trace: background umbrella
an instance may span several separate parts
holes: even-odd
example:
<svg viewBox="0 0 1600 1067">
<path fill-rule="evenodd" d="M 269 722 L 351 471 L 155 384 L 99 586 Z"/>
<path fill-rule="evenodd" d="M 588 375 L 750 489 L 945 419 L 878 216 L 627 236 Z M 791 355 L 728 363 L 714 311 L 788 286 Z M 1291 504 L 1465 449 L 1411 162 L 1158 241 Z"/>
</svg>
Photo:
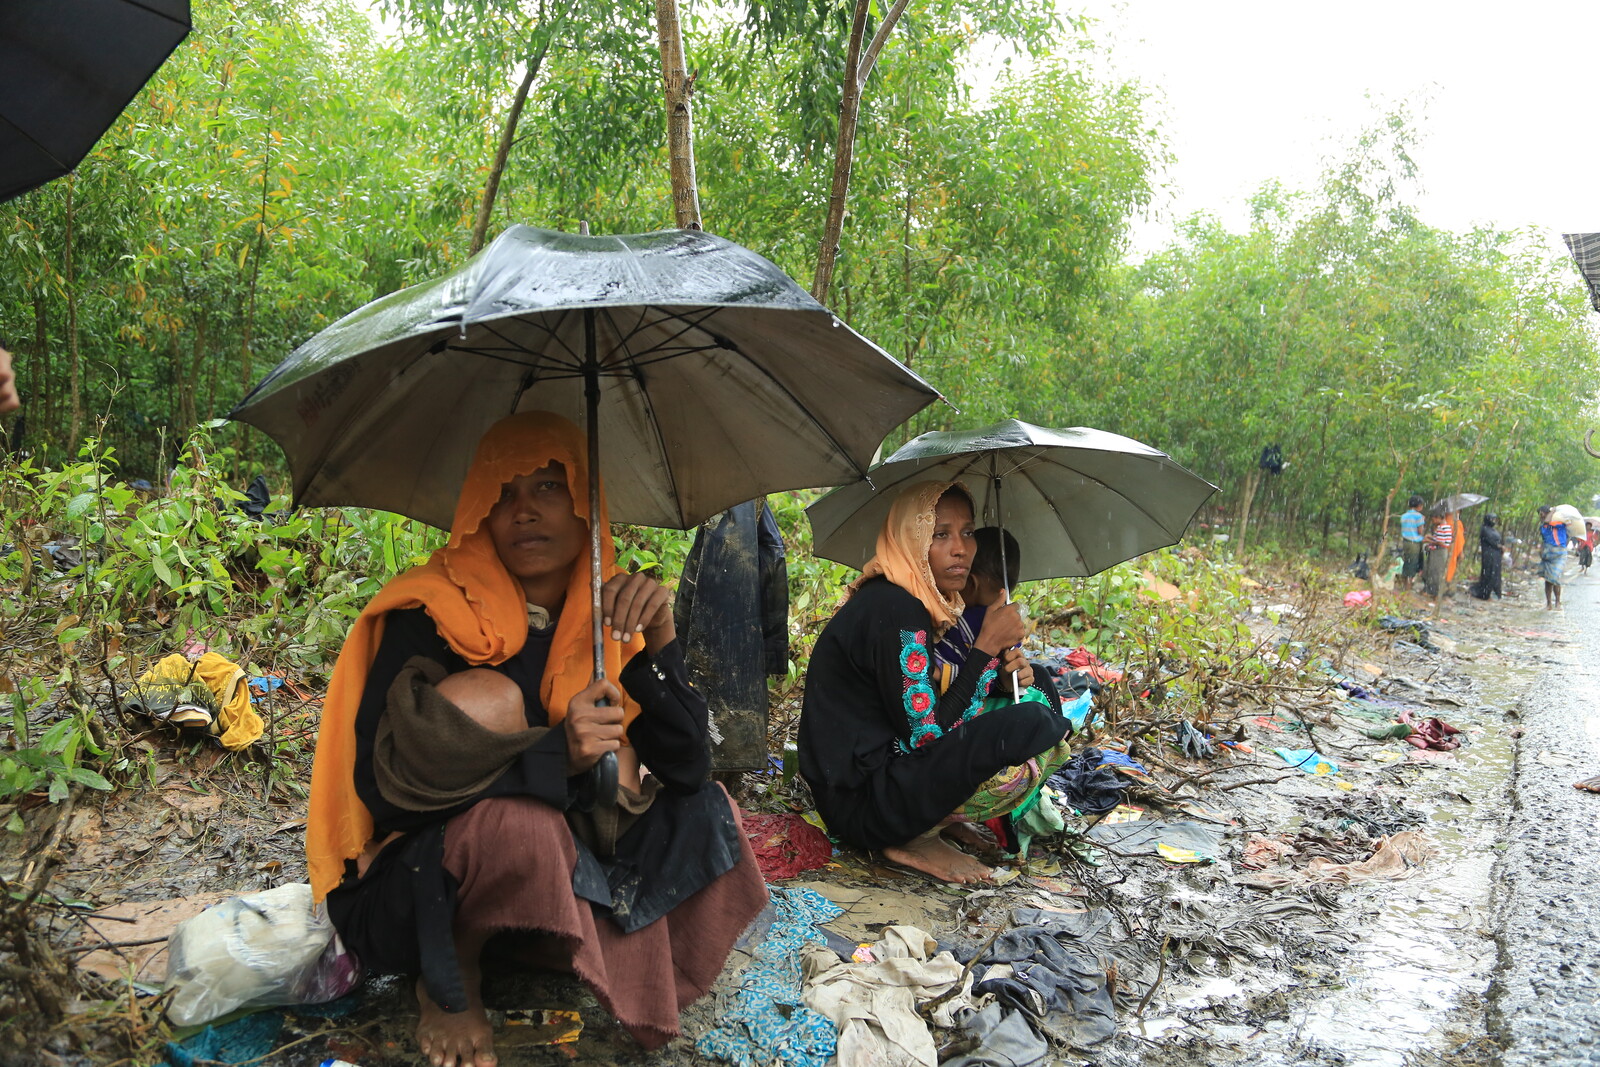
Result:
<svg viewBox="0 0 1600 1067">
<path fill-rule="evenodd" d="M 869 472 L 867 481 L 847 485 L 824 496 L 806 509 L 814 530 L 814 554 L 860 569 L 875 552 L 876 538 L 895 496 L 906 483 L 928 479 L 961 480 L 977 502 L 981 522 L 1005 527 L 1024 545 L 1020 580 L 1091 575 L 1124 560 L 1178 542 L 1198 509 L 1217 489 L 1157 449 L 1117 434 L 1090 428 L 1048 429 L 1012 419 L 981 430 L 928 433 L 915 438 Z"/>
<path fill-rule="evenodd" d="M 619 521 L 685 528 L 737 503 L 774 491 L 859 479 L 885 433 L 939 396 L 933 388 L 847 327 L 769 261 L 729 241 L 695 230 L 594 238 L 516 225 L 452 275 L 378 299 L 318 333 L 283 361 L 229 415 L 269 432 L 289 457 L 299 504 L 356 504 L 396 511 L 445 529 L 479 437 L 496 420 L 520 410 L 555 410 L 588 428 L 590 515 L 598 514 L 599 478 L 606 478 L 611 516 Z M 591 529 L 593 631 L 595 677 L 603 677 L 599 530 Z"/>
<path fill-rule="evenodd" d="M 1488 498 L 1482 495 L 1473 493 L 1458 493 L 1446 497 L 1437 502 L 1435 506 L 1441 508 L 1446 512 L 1458 512 L 1464 509 L 1485 502 Z"/>
<path fill-rule="evenodd" d="M 0 202 L 12 199 L 70 171 L 83 158 L 190 30 L 189 0 L 5 0 L 0 5 L 0 173 Z"/>
</svg>

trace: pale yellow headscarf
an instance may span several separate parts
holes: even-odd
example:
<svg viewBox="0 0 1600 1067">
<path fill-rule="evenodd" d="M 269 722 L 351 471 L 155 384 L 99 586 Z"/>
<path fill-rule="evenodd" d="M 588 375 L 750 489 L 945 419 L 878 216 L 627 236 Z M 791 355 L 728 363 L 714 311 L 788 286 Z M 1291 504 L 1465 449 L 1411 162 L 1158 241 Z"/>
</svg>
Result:
<svg viewBox="0 0 1600 1067">
<path fill-rule="evenodd" d="M 865 566 L 861 576 L 848 587 L 853 594 L 869 579 L 881 575 L 917 598 L 929 612 L 936 635 L 941 635 L 956 624 L 965 608 L 959 592 L 948 599 L 939 591 L 931 570 L 929 552 L 936 521 L 935 512 L 938 501 L 948 491 L 958 492 L 965 498 L 976 516 L 976 508 L 969 492 L 960 482 L 926 481 L 907 486 L 894 501 L 877 540 L 875 555 Z"/>
</svg>

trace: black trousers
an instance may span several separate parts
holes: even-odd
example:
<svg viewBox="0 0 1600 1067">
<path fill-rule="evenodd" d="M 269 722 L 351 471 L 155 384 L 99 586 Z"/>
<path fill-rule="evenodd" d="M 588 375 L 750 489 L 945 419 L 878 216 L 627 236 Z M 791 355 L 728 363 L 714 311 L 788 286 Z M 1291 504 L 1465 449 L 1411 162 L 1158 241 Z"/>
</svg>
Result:
<svg viewBox="0 0 1600 1067">
<path fill-rule="evenodd" d="M 1068 723 L 1058 710 L 1033 701 L 995 709 L 967 722 L 934 741 L 912 751 L 891 756 L 854 790 L 813 791 L 818 808 L 831 833 L 850 844 L 869 849 L 900 845 L 929 830 L 960 807 L 986 781 L 1004 768 L 1019 765 L 1056 745 L 1066 735 Z"/>
</svg>

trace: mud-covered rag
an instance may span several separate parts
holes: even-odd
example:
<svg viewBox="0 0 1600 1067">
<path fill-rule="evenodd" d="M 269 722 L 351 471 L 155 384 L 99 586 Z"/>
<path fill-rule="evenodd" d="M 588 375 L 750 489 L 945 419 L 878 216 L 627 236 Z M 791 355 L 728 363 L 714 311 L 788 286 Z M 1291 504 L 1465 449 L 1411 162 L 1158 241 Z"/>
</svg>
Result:
<svg viewBox="0 0 1600 1067">
<path fill-rule="evenodd" d="M 875 948 L 873 962 L 844 961 L 824 946 L 806 946 L 801 963 L 806 980 L 805 1002 L 810 1008 L 831 1020 L 838 1029 L 837 1067 L 938 1067 L 938 1051 L 926 1021 L 917 1013 L 919 1005 L 960 989 L 934 1009 L 933 1020 L 946 1028 L 956 1025 L 954 1012 L 972 1006 L 962 966 L 949 951 L 940 952 L 934 939 L 917 927 L 887 926 Z"/>
</svg>

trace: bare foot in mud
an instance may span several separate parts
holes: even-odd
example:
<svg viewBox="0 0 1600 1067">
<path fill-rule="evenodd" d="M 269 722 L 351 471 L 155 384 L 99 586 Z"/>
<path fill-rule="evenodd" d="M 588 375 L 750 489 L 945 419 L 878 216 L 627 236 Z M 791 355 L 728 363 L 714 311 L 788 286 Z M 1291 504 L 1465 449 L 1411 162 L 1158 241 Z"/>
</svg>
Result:
<svg viewBox="0 0 1600 1067">
<path fill-rule="evenodd" d="M 930 875 L 943 881 L 959 884 L 993 881 L 993 869 L 973 857 L 955 848 L 942 839 L 938 828 L 903 845 L 885 848 L 882 853 L 890 861 Z"/>
<path fill-rule="evenodd" d="M 1594 793 L 1600 793 L 1600 775 L 1573 783 L 1574 788 L 1583 791 Z"/>
<path fill-rule="evenodd" d="M 422 1054 L 434 1067 L 494 1067 L 498 1061 L 493 1049 L 493 1029 L 487 1017 L 481 998 L 481 973 L 478 965 L 462 966 L 462 977 L 468 992 L 468 1007 L 466 1011 L 455 1013 L 446 1012 L 435 1004 L 427 994 L 421 978 L 417 982 L 416 990 L 420 1008 L 420 1017 L 415 1035 Z"/>
<path fill-rule="evenodd" d="M 980 853 L 994 853 L 998 848 L 998 843 L 989 835 L 971 823 L 957 822 L 942 827 L 942 832 L 945 837 L 958 844 Z"/>
</svg>

